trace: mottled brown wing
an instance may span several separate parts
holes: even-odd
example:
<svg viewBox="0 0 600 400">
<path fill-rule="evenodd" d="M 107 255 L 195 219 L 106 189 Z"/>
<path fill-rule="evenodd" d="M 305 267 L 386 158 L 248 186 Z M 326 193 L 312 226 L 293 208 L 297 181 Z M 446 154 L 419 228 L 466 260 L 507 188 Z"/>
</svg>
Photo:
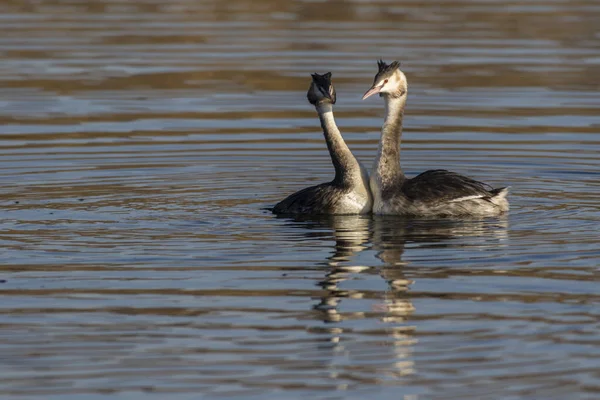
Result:
<svg viewBox="0 0 600 400">
<path fill-rule="evenodd" d="M 406 181 L 402 187 L 403 193 L 410 199 L 432 204 L 442 203 L 469 196 L 481 196 L 481 198 L 488 199 L 498 192 L 486 184 L 447 170 L 430 170 Z"/>
<path fill-rule="evenodd" d="M 274 206 L 273 213 L 278 214 L 327 214 L 331 213 L 341 195 L 340 190 L 329 183 L 322 184 L 306 188 L 292 194 Z"/>
</svg>

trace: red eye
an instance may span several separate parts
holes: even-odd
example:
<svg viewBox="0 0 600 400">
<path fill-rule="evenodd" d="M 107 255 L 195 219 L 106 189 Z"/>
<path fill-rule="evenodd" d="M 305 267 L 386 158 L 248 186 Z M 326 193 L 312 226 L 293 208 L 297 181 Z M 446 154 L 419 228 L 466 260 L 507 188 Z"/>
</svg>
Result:
<svg viewBox="0 0 600 400">
<path fill-rule="evenodd" d="M 385 79 L 383 83 L 386 84 L 388 81 L 388 79 Z"/>
</svg>

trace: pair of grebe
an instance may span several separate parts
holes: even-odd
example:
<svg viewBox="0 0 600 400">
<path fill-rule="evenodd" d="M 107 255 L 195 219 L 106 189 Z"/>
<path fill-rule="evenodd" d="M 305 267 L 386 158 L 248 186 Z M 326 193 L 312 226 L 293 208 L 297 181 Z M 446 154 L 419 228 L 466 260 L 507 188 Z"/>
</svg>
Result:
<svg viewBox="0 0 600 400">
<path fill-rule="evenodd" d="M 363 96 L 363 100 L 376 93 L 384 98 L 386 112 L 376 159 L 370 175 L 354 156 L 344 141 L 333 117 L 333 105 L 336 101 L 336 93 L 331 81 L 331 72 L 323 75 L 313 74 L 307 97 L 317 110 L 328 148 L 335 170 L 335 178 L 330 182 L 307 188 L 293 194 L 274 206 L 273 212 L 277 214 L 373 214 L 425 217 L 495 216 L 507 212 L 509 207 L 507 199 L 508 188 L 494 189 L 485 184 L 447 170 L 429 170 L 413 178 L 407 178 L 400 168 L 400 147 L 403 119 L 408 89 L 406 76 L 399 68 L 400 64 L 396 60 L 389 65 L 379 60 L 379 69 L 372 86 Z"/>
</svg>

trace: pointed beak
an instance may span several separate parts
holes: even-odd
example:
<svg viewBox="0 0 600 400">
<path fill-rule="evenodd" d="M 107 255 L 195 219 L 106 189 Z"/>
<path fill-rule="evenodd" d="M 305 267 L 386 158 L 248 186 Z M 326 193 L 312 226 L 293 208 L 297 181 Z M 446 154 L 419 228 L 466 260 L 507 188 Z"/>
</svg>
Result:
<svg viewBox="0 0 600 400">
<path fill-rule="evenodd" d="M 362 100 L 363 100 L 375 94 L 379 93 L 382 87 L 383 86 L 373 86 L 363 95 Z"/>
</svg>

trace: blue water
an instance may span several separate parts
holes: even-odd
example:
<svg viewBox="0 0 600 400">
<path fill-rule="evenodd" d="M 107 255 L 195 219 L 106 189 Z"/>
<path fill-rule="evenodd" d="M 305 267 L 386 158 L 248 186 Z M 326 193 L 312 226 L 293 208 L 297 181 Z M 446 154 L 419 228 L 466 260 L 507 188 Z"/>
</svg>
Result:
<svg viewBox="0 0 600 400">
<path fill-rule="evenodd" d="M 377 2 L 153 1 L 52 1 L 37 3 L 7 2 L 0 22 L 0 205 L 0 391 L 2 399 L 217 399 L 597 399 L 600 391 L 599 235 L 600 209 L 600 96 L 597 83 L 600 8 L 594 1 L 528 1 Z M 264 210 L 294 191 L 332 178 L 333 171 L 314 111 L 305 99 L 311 73 L 332 71 L 337 92 L 336 119 L 353 152 L 369 167 L 376 152 L 384 106 L 379 99 L 359 100 L 374 78 L 377 58 L 400 59 L 410 84 L 401 165 L 409 177 L 431 168 L 447 168 L 496 186 L 511 185 L 509 216 L 478 221 L 427 221 L 364 217 L 317 219 L 278 218 Z"/>
</svg>

